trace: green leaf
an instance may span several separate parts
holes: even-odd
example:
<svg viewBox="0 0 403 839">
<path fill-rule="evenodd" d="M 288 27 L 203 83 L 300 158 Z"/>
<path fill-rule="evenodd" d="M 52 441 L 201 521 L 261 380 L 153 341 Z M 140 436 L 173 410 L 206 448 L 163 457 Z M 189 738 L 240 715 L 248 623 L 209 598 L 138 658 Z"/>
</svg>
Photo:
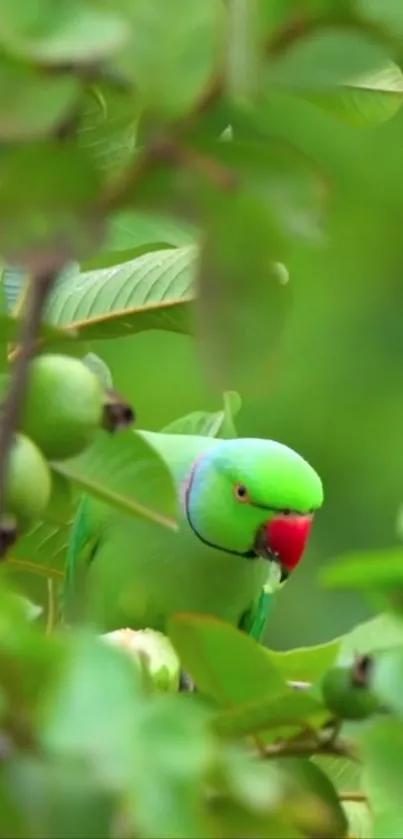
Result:
<svg viewBox="0 0 403 839">
<path fill-rule="evenodd" d="M 53 131 L 70 112 L 74 106 L 80 92 L 78 80 L 70 75 L 50 77 L 44 77 L 21 66 L 2 61 L 0 63 L 0 139 L 5 142 L 37 139 Z"/>
<path fill-rule="evenodd" d="M 69 481 L 63 476 L 53 472 L 52 479 L 52 487 L 51 496 L 47 507 L 43 515 L 44 521 L 50 524 L 60 525 L 65 526 L 71 518 L 73 513 L 73 497 L 72 488 Z"/>
<path fill-rule="evenodd" d="M 129 514 L 142 517 L 174 530 L 177 526 L 175 522 L 177 499 L 172 477 L 165 464 L 153 448 L 146 443 L 136 432 L 129 430 L 113 437 L 105 432 L 99 432 L 98 438 L 90 448 L 76 458 L 51 464 L 52 471 L 68 479 L 81 490 Z"/>
<path fill-rule="evenodd" d="M 303 97 L 317 106 L 329 111 L 343 120 L 359 127 L 373 127 L 390 119 L 400 110 L 403 100 L 403 73 L 396 64 L 389 62 L 380 69 L 370 73 L 366 73 L 360 78 L 356 78 L 349 84 L 344 85 L 342 91 L 321 93 L 313 92 Z"/>
<path fill-rule="evenodd" d="M 41 716 L 41 740 L 49 753 L 72 759 L 82 758 L 97 778 L 99 785 L 124 796 L 125 814 L 141 833 L 154 839 L 162 835 L 196 838 L 207 833 L 200 805 L 202 785 L 211 767 L 214 756 L 213 744 L 206 725 L 206 716 L 201 709 L 176 697 L 173 703 L 167 698 L 143 697 L 141 671 L 132 660 L 103 641 L 85 635 L 71 634 L 68 646 L 68 659 L 58 683 L 48 695 Z"/>
<path fill-rule="evenodd" d="M 140 665 L 101 639 L 85 634 L 75 633 L 67 636 L 64 665 L 57 683 L 46 696 L 41 709 L 40 728 L 42 742 L 51 753 L 84 758 L 99 762 L 100 771 L 109 784 L 118 781 L 126 774 L 131 761 L 131 741 L 137 705 L 142 693 L 142 677 Z"/>
<path fill-rule="evenodd" d="M 195 0 L 172 0 L 168 5 L 157 0 L 137 0 L 130 8 L 130 18 L 133 29 L 130 46 L 123 52 L 118 65 L 134 83 L 146 108 L 162 117 L 176 118 L 188 112 L 201 96 L 212 81 L 218 66 L 219 55 L 218 51 L 221 33 L 222 8 L 218 0 L 204 0 L 203 4 Z"/>
<path fill-rule="evenodd" d="M 380 839 L 385 836 L 399 837 L 402 831 L 403 823 L 401 804 L 403 792 L 403 786 L 401 768 L 401 759 L 403 744 L 403 723 L 393 719 L 381 719 L 364 731 L 360 740 L 361 752 L 365 763 L 364 788 L 367 793 L 374 820 L 374 839 Z"/>
<path fill-rule="evenodd" d="M 400 546 L 387 549 L 347 554 L 327 567 L 321 574 L 321 578 L 326 586 L 334 588 L 348 588 L 369 589 L 381 587 L 392 587 L 403 584 L 403 550 Z"/>
<path fill-rule="evenodd" d="M 276 253 L 276 244 L 271 216 L 254 196 L 242 192 L 235 195 L 227 194 L 217 195 L 209 206 L 209 217 L 200 258 L 198 311 L 202 340 L 202 349 L 212 375 L 220 388 L 255 394 L 260 391 L 268 376 L 284 325 L 286 307 L 288 300 L 286 289 L 280 285 L 272 270 L 272 262 Z"/>
<path fill-rule="evenodd" d="M 17 318 L 7 315 L 0 314 L 0 344 L 14 343 L 18 338 L 20 333 L 21 321 Z M 39 338 L 45 342 L 51 342 L 52 344 L 65 343 L 74 338 L 74 329 L 70 331 L 53 326 L 52 324 L 44 323 L 41 327 L 39 334 Z"/>
<path fill-rule="evenodd" d="M 403 643 L 403 622 L 389 612 L 378 616 L 368 621 L 358 624 L 351 632 L 347 634 L 341 639 L 336 663 L 342 665 L 347 665 L 351 664 L 357 654 L 369 654 L 375 652 L 402 645 Z"/>
<path fill-rule="evenodd" d="M 305 835 L 303 827 L 306 818 L 306 834 L 311 835 L 316 835 L 308 829 L 309 819 L 315 820 L 315 814 L 308 811 L 314 810 L 315 799 L 322 804 L 324 812 L 320 814 L 321 826 L 321 835 L 340 837 L 346 836 L 347 830 L 347 819 L 334 786 L 326 773 L 318 766 L 308 759 L 291 759 L 287 761 L 285 770 L 290 781 L 295 788 L 295 792 L 301 792 L 305 795 L 301 800 L 302 813 L 301 826 Z M 304 802 L 307 796 L 309 801 Z"/>
<path fill-rule="evenodd" d="M 240 410 L 241 402 L 239 395 L 236 392 L 224 394 L 224 410 L 216 412 L 209 412 L 197 411 L 179 419 L 175 420 L 162 430 L 164 433 L 177 434 L 184 434 L 224 438 L 231 437 L 236 437 L 236 430 L 233 421 L 235 414 Z"/>
<path fill-rule="evenodd" d="M 331 111 L 337 116 L 361 126 L 375 125 L 390 118 L 400 109 L 403 99 L 403 75 L 397 64 L 391 62 L 385 50 L 363 34 L 334 27 L 328 31 L 318 33 L 297 41 L 270 66 L 268 73 L 268 82 L 272 88 L 287 89 L 319 106 Z"/>
<path fill-rule="evenodd" d="M 326 716 L 322 705 L 306 691 L 297 691 L 289 689 L 283 692 L 265 699 L 255 701 L 219 713 L 214 717 L 212 723 L 214 728 L 219 734 L 241 737 L 271 730 L 271 738 L 265 736 L 264 743 L 285 736 L 281 729 L 292 727 L 292 731 L 302 729 L 307 722 L 312 726 L 321 724 Z"/>
<path fill-rule="evenodd" d="M 3 269 L 3 280 L 7 305 L 7 310 L 11 315 L 29 276 L 27 272 L 15 266 L 8 266 Z"/>
<path fill-rule="evenodd" d="M 266 35 L 262 26 L 263 10 L 261 0 L 234 0 L 228 6 L 228 18 L 227 22 L 228 36 L 225 74 L 227 91 L 235 101 L 247 101 L 255 96 L 259 89 L 261 81 L 264 56 L 264 42 Z"/>
<path fill-rule="evenodd" d="M 343 802 L 343 806 L 348 822 L 349 828 L 348 835 L 357 839 L 374 839 L 373 819 L 367 801 L 349 801 Z M 387 831 L 381 834 L 384 837 L 388 835 Z"/>
<path fill-rule="evenodd" d="M 120 51 L 128 40 L 129 28 L 123 17 L 104 7 L 77 0 L 64 0 L 56 5 L 49 0 L 28 0 L 23 6 L 7 0 L 0 0 L 0 42 L 5 51 L 19 57 L 47 65 L 74 62 L 87 64 L 111 57 Z"/>
<path fill-rule="evenodd" d="M 165 242 L 159 242 L 153 243 L 152 242 L 122 251 L 101 252 L 100 254 L 81 263 L 81 270 L 85 272 L 112 267 L 134 260 L 143 255 L 157 251 L 165 250 L 170 248 L 169 244 Z"/>
<path fill-rule="evenodd" d="M 322 756 L 315 756 L 311 761 L 316 765 L 329 777 L 335 787 L 341 795 L 345 792 L 360 791 L 362 787 L 362 766 L 355 761 L 350 760 L 338 757 Z"/>
<path fill-rule="evenodd" d="M 125 210 L 118 213 L 111 218 L 107 227 L 104 250 L 108 252 L 115 250 L 126 250 L 130 248 L 142 246 L 147 243 L 167 242 L 170 246 L 181 247 L 197 243 L 198 230 L 184 220 L 180 220 L 158 213 Z"/>
<path fill-rule="evenodd" d="M 168 633 L 178 653 L 184 668 L 194 679 L 200 691 L 212 697 L 223 707 L 234 707 L 251 701 L 278 695 L 287 690 L 285 680 L 271 662 L 264 649 L 251 638 L 231 625 L 206 616 L 188 615 L 175 615 L 170 619 Z"/>
<path fill-rule="evenodd" d="M 26 534 L 22 535 L 0 568 L 4 574 L 20 575 L 33 574 L 44 578 L 51 577 L 62 580 L 68 533 L 67 525 L 53 525 L 43 522 L 37 522 Z"/>
<path fill-rule="evenodd" d="M 270 650 L 266 650 L 273 663 L 288 681 L 315 682 L 323 675 L 325 671 L 331 667 L 334 662 L 337 655 L 341 640 L 341 638 L 337 638 L 329 642 L 315 646 L 309 647 L 303 647 L 283 652 Z"/>
<path fill-rule="evenodd" d="M 374 663 L 373 672 L 371 676 L 371 689 L 386 707 L 397 713 L 401 716 L 403 715 L 403 646 L 392 649 L 378 652 Z"/>
<path fill-rule="evenodd" d="M 127 165 L 132 158 L 135 150 L 138 115 L 139 109 L 131 96 L 106 84 L 102 84 L 86 94 L 83 101 L 83 111 L 77 131 L 79 145 L 86 150 L 99 168 L 106 172 L 110 176 L 119 174 Z M 114 224 L 112 219 L 108 224 Z M 98 95 L 93 95 L 95 90 Z"/>
<path fill-rule="evenodd" d="M 104 388 L 113 388 L 113 380 L 111 372 L 104 360 L 94 353 L 90 352 L 83 356 L 82 361 L 100 380 Z"/>
<path fill-rule="evenodd" d="M 21 833 L 7 832 L 13 836 L 40 836 L 44 839 L 54 839 L 54 837 L 70 837 L 70 839 L 96 839 L 101 836 L 109 836 L 112 828 L 114 809 L 113 797 L 98 784 L 94 773 L 89 773 L 87 767 L 75 765 L 59 760 L 44 761 L 33 755 L 17 755 L 8 764 L 3 773 L 5 782 L 13 792 L 24 827 Z M 2 826 L 4 825 L 2 809 Z"/>
<path fill-rule="evenodd" d="M 0 158 L 0 248 L 7 262 L 24 268 L 32 264 L 33 254 L 47 253 L 51 250 L 55 269 L 61 270 L 74 256 L 86 254 L 99 238 L 101 230 L 99 221 L 88 217 L 88 208 L 97 197 L 100 185 L 100 177 L 86 152 L 69 142 L 61 143 L 50 141 L 17 145 Z"/>
<path fill-rule="evenodd" d="M 110 268 L 66 277 L 65 282 L 60 282 L 51 295 L 46 310 L 46 320 L 58 326 L 74 325 L 81 340 L 91 340 L 129 335 L 143 330 L 162 329 L 175 332 L 186 333 L 190 332 L 189 311 L 194 292 L 193 287 L 196 251 L 193 245 L 145 254 L 132 261 Z"/>
<path fill-rule="evenodd" d="M 396 35 L 399 39 L 403 34 L 403 14 L 402 7 L 399 0 L 356 0 L 357 11 L 359 11 L 365 19 L 379 26 L 395 39 Z"/>
</svg>

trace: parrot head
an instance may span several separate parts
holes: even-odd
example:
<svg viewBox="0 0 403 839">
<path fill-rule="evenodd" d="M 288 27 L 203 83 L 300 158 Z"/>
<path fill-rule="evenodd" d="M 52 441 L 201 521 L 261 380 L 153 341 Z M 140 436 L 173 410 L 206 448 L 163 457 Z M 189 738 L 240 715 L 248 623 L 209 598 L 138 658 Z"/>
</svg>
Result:
<svg viewBox="0 0 403 839">
<path fill-rule="evenodd" d="M 220 442 L 197 460 L 194 464 L 186 487 L 185 502 L 187 519 L 196 536 L 204 543 L 221 551 L 250 560 L 261 557 L 271 563 L 278 575 L 278 581 L 283 583 L 300 562 L 306 546 L 315 512 L 323 503 L 322 483 L 316 471 L 298 454 L 288 447 L 275 441 L 256 439 L 235 439 Z"/>
</svg>

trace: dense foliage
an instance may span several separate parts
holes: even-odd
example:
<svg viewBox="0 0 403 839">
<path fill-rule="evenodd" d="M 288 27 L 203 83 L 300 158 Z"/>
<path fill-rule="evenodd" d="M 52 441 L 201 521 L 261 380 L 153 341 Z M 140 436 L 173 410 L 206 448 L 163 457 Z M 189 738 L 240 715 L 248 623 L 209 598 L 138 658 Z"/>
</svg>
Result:
<svg viewBox="0 0 403 839">
<path fill-rule="evenodd" d="M 20 525 L 17 542 L 3 552 L 0 580 L 0 836 L 26 839 L 165 837 L 398 837 L 402 834 L 403 702 L 403 554 L 398 511 L 401 495 L 403 193 L 403 5 L 394 0 L 41 0 L 0 0 L 0 363 L 2 393 L 27 394 L 25 354 L 33 338 L 37 355 L 79 358 L 97 381 L 86 421 L 66 437 L 77 447 L 60 459 L 61 428 L 74 404 L 67 395 L 65 418 L 51 419 L 44 399 L 24 418 L 8 396 L 0 432 L 0 513 L 11 503 L 6 468 L 16 452 L 7 448 L 17 427 L 37 442 L 43 481 L 32 464 L 15 473 L 22 493 L 11 505 Z M 172 616 L 168 641 L 125 633 L 109 638 L 62 626 L 60 607 L 67 537 L 77 498 L 83 490 L 132 515 L 150 518 L 158 527 L 175 529 L 177 510 L 171 478 L 159 457 L 130 426 L 219 437 L 272 435 L 307 455 L 324 478 L 326 497 L 305 566 L 281 596 L 266 646 L 207 616 Z M 179 660 L 198 685 L 198 694 L 177 693 Z M 26 336 L 39 288 L 44 288 L 39 334 Z M 101 391 L 119 433 L 111 434 L 99 401 Z M 140 484 L 131 474 L 139 458 L 148 463 Z M 9 536 L 14 523 L 0 517 L 0 534 Z"/>
</svg>

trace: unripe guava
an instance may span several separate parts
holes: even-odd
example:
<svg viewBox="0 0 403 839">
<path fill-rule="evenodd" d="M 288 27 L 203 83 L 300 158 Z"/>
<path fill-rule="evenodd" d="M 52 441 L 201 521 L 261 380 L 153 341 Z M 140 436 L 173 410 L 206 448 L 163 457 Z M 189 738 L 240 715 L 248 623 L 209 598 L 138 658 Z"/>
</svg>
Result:
<svg viewBox="0 0 403 839">
<path fill-rule="evenodd" d="M 137 631 L 126 628 L 107 633 L 102 636 L 106 641 L 124 649 L 129 655 L 138 660 L 139 656 L 142 656 L 151 684 L 158 692 L 177 692 L 179 688 L 180 672 L 180 663 L 175 651 L 169 639 L 161 633 L 150 629 L 138 630 Z"/>
<path fill-rule="evenodd" d="M 323 677 L 321 685 L 323 697 L 327 708 L 338 718 L 346 720 L 363 720 L 380 710 L 380 704 L 367 685 L 355 682 L 352 667 L 337 666 L 327 671 Z"/>
<path fill-rule="evenodd" d="M 96 430 L 101 427 L 103 411 L 103 393 L 102 384 L 94 373 L 77 358 L 61 355 L 44 355 L 36 358 L 30 363 L 29 382 L 21 426 L 21 430 L 35 442 L 48 460 L 60 460 L 76 456 L 92 443 Z"/>
<path fill-rule="evenodd" d="M 39 448 L 26 436 L 18 433 L 14 438 L 9 454 L 6 472 L 4 509 L 6 514 L 15 517 L 19 530 L 23 529 L 34 520 L 41 518 L 49 502 L 51 493 L 51 476 L 49 468 Z"/>
</svg>

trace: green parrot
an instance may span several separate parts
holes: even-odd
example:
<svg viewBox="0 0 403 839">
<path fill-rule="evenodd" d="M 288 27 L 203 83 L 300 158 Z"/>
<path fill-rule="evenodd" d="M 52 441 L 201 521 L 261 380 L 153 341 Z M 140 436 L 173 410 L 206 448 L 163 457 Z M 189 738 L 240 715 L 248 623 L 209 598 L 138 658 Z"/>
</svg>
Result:
<svg viewBox="0 0 403 839">
<path fill-rule="evenodd" d="M 144 519 L 131 517 L 88 496 L 81 497 L 71 532 L 68 549 L 64 598 L 64 618 L 69 623 L 82 619 L 103 633 L 127 626 L 134 630 L 148 628 L 164 632 L 170 615 L 177 612 L 194 612 L 216 616 L 237 626 L 259 640 L 264 633 L 274 594 L 298 564 L 304 551 L 315 512 L 323 503 L 323 488 L 318 474 L 301 456 L 285 445 L 270 440 L 241 438 L 223 440 L 198 436 L 138 431 L 139 435 L 159 452 L 172 474 L 179 501 L 179 530 L 175 532 Z"/>
</svg>

